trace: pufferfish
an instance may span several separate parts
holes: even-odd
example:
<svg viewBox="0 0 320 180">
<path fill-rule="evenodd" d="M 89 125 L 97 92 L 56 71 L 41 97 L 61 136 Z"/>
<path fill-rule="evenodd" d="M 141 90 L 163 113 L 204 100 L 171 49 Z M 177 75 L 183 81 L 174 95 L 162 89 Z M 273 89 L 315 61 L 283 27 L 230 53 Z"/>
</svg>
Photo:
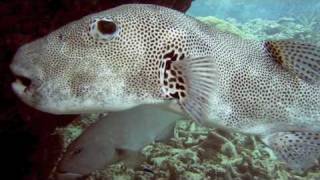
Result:
<svg viewBox="0 0 320 180">
<path fill-rule="evenodd" d="M 18 80 L 12 84 L 13 90 L 25 103 L 39 110 L 55 114 L 73 114 L 120 111 L 141 105 L 156 104 L 168 107 L 173 104 L 178 104 L 184 114 L 200 124 L 208 126 L 213 126 L 257 136 L 276 153 L 279 158 L 287 163 L 291 169 L 304 170 L 312 166 L 320 154 L 320 48 L 314 45 L 290 40 L 268 41 L 259 41 L 244 39 L 236 35 L 220 31 L 189 16 L 173 10 L 154 5 L 130 4 L 86 16 L 81 19 L 66 25 L 44 37 L 21 47 L 16 54 L 10 67 L 13 73 L 22 79 L 28 79 L 28 84 Z"/>
</svg>

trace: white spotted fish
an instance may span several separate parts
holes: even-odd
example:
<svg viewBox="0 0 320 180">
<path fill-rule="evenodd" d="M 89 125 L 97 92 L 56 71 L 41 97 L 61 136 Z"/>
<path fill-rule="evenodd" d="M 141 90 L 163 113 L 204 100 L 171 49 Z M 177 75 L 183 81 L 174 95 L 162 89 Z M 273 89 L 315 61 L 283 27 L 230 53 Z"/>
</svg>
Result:
<svg viewBox="0 0 320 180">
<path fill-rule="evenodd" d="M 263 42 L 243 39 L 235 35 L 220 31 L 184 14 L 163 7 L 152 5 L 130 4 L 87 16 L 63 27 L 40 39 L 20 47 L 10 67 L 15 75 L 29 79 L 28 85 L 18 80 L 12 84 L 14 91 L 26 103 L 40 110 L 56 114 L 73 114 L 124 110 L 143 104 L 159 104 L 176 101 L 192 119 L 202 124 L 217 126 L 240 132 L 257 135 L 276 152 L 279 158 L 287 162 L 289 167 L 298 170 L 304 170 L 312 166 L 320 154 L 320 82 L 320 48 L 309 44 L 291 41 L 271 41 Z"/>
</svg>

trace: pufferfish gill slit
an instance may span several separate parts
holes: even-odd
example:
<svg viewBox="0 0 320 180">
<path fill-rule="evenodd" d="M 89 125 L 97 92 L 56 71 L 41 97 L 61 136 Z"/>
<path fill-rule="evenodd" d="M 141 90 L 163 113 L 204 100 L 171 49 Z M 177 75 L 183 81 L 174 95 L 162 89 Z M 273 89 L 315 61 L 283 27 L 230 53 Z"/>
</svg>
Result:
<svg viewBox="0 0 320 180">
<path fill-rule="evenodd" d="M 207 118 L 209 93 L 216 80 L 216 72 L 212 62 L 212 57 L 206 57 L 196 58 L 192 59 L 184 57 L 183 53 L 178 59 L 178 55 L 172 51 L 168 54 L 164 55 L 164 58 L 162 62 L 160 62 L 159 73 L 161 88 L 161 96 L 165 98 L 172 99 L 176 99 L 185 111 L 196 121 L 200 123 Z"/>
</svg>

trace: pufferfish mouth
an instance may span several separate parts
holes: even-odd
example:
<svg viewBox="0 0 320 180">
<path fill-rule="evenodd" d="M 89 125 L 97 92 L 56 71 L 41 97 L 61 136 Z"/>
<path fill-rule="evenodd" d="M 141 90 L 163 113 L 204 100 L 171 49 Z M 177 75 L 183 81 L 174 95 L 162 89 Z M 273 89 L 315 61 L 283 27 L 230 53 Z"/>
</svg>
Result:
<svg viewBox="0 0 320 180">
<path fill-rule="evenodd" d="M 15 75 L 16 79 L 13 83 L 12 81 L 12 86 L 13 90 L 18 96 L 22 98 L 29 94 L 33 94 L 31 93 L 32 81 L 30 79 L 24 76 L 19 75 Z"/>
<path fill-rule="evenodd" d="M 31 85 L 31 80 L 29 78 L 17 75 L 16 74 L 16 78 L 15 82 L 12 83 L 17 85 L 15 86 L 19 86 L 24 92 L 28 91 Z"/>
</svg>

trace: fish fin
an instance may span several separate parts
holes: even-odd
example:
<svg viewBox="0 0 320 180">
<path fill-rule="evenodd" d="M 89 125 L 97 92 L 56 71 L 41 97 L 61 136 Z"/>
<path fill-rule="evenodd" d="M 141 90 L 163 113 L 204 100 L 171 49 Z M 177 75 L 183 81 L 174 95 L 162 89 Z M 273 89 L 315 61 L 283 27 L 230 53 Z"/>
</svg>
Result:
<svg viewBox="0 0 320 180">
<path fill-rule="evenodd" d="M 283 67 L 298 77 L 304 80 L 309 83 L 314 84 L 319 83 L 320 79 L 320 47 L 315 45 L 287 40 L 282 40 L 278 41 L 268 41 L 264 43 L 264 45 L 268 54 L 272 58 Z"/>
<path fill-rule="evenodd" d="M 299 171 L 303 171 L 311 167 L 316 164 L 317 160 L 320 156 L 320 133 L 295 131 L 288 132 L 280 132 L 274 133 L 263 138 L 262 141 L 272 148 L 278 158 L 286 162 L 288 167 L 294 170 Z"/>
<path fill-rule="evenodd" d="M 217 76 L 217 69 L 213 60 L 213 57 L 201 57 L 197 58 L 186 58 L 182 60 L 173 62 L 172 64 L 173 70 L 176 70 L 178 75 L 177 79 L 178 85 L 185 86 L 182 90 L 177 88 L 172 92 L 177 95 L 176 99 L 177 98 L 180 105 L 191 117 L 194 120 L 199 123 L 203 123 L 208 117 L 208 110 L 209 96 L 213 91 L 215 89 Z M 181 73 L 181 78 L 179 75 Z"/>
</svg>

